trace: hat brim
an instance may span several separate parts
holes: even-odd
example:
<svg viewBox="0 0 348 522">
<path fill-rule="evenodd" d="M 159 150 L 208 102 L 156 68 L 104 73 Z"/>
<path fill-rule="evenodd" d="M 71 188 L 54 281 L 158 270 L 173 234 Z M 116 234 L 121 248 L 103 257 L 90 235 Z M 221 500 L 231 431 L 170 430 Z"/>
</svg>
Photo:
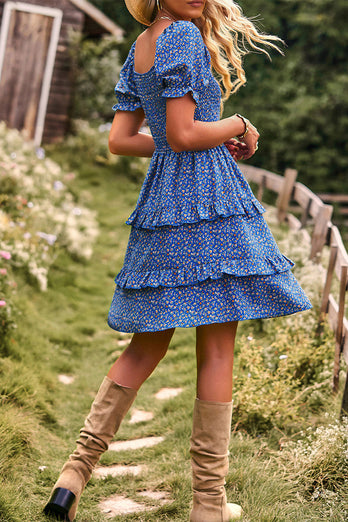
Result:
<svg viewBox="0 0 348 522">
<path fill-rule="evenodd" d="M 145 5 L 143 9 L 139 6 L 140 3 L 145 4 L 147 0 L 125 0 L 125 3 L 128 10 L 133 17 L 140 23 L 144 25 L 149 26 L 151 23 L 151 18 L 146 16 L 145 12 Z"/>
</svg>

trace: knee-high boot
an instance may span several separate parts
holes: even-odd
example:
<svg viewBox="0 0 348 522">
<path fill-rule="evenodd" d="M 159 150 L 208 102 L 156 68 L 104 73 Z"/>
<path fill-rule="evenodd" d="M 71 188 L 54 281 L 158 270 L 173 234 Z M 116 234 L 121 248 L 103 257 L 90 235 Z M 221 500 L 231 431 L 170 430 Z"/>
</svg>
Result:
<svg viewBox="0 0 348 522">
<path fill-rule="evenodd" d="M 240 519 L 242 512 L 241 507 L 235 504 L 227 504 L 225 486 L 225 478 L 228 472 L 228 449 L 230 437 L 232 410 L 232 403 L 213 402 L 196 399 L 193 414 L 193 425 L 190 450 L 192 469 L 193 506 L 190 516 L 190 522 L 227 522 Z"/>
<path fill-rule="evenodd" d="M 137 391 L 133 389 L 120 386 L 105 376 L 93 403 L 90 412 L 80 433 L 80 437 L 77 441 L 77 447 L 63 467 L 60 475 L 54 487 L 50 500 L 44 509 L 45 514 L 53 515 L 62 520 L 73 521 L 75 517 L 79 500 L 85 486 L 91 476 L 92 472 L 102 453 L 106 451 L 113 437 L 136 397 Z"/>
</svg>

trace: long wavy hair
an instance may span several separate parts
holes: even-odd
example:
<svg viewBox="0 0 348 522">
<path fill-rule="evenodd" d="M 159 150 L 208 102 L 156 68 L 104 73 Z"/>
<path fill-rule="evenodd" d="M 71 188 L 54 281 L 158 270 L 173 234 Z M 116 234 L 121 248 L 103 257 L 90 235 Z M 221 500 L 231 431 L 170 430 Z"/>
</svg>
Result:
<svg viewBox="0 0 348 522">
<path fill-rule="evenodd" d="M 223 100 L 225 100 L 247 82 L 243 65 L 243 57 L 252 51 L 261 52 L 270 57 L 269 53 L 264 47 L 272 48 L 282 53 L 278 45 L 282 40 L 276 36 L 262 33 L 257 28 L 251 19 L 244 16 L 241 7 L 231 0 L 206 0 L 205 8 L 201 17 L 193 21 L 201 31 L 203 39 L 210 53 L 213 67 L 223 85 L 224 91 Z"/>
<path fill-rule="evenodd" d="M 240 87 L 246 83 L 246 78 L 243 66 L 243 57 L 252 51 L 261 52 L 271 58 L 265 47 L 272 48 L 282 53 L 278 45 L 283 42 L 277 36 L 266 34 L 259 31 L 251 19 L 244 16 L 241 7 L 232 0 L 206 0 L 204 11 L 200 18 L 191 20 L 200 30 L 205 44 L 209 50 L 213 68 L 218 76 L 223 95 L 223 101 L 227 100 L 231 94 L 235 93 Z M 142 8 L 146 15 L 147 19 L 154 20 L 158 12 L 156 0 L 147 0 Z"/>
</svg>

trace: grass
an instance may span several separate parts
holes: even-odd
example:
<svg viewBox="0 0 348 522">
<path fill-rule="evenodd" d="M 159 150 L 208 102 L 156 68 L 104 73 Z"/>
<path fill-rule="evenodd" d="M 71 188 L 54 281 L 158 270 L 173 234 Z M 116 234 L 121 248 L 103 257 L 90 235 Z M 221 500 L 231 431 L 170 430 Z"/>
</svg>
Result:
<svg viewBox="0 0 348 522">
<path fill-rule="evenodd" d="M 70 182 L 72 190 L 87 204 L 98 212 L 100 231 L 92 259 L 83 265 L 64 253 L 59 254 L 50 272 L 48 292 L 42 293 L 34 290 L 23 275 L 18 274 L 19 288 L 15 304 L 19 307 L 18 328 L 12 340 L 9 357 L 0 359 L 0 522 L 34 522 L 47 520 L 42 514 L 42 509 L 64 461 L 72 450 L 77 434 L 102 379 L 120 351 L 116 341 L 123 336 L 107 328 L 106 317 L 113 290 L 113 278 L 121 267 L 129 231 L 123 224 L 136 202 L 139 185 L 110 166 L 94 164 L 62 147 L 57 147 L 50 152 L 53 159 L 78 173 L 78 177 Z M 100 522 L 107 519 L 98 509 L 98 501 L 116 492 L 137 499 L 140 491 L 147 489 L 168 491 L 174 502 L 151 512 L 115 517 L 119 521 L 188 521 L 191 496 L 190 487 L 189 443 L 192 411 L 195 393 L 194 329 L 177 329 L 167 356 L 144 385 L 136 400 L 135 407 L 155 412 L 153 421 L 134 426 L 125 421 L 116 437 L 121 440 L 154 435 L 165 435 L 165 442 L 151 448 L 102 456 L 102 463 L 142 464 L 146 467 L 144 473 L 136 477 L 109 478 L 104 481 L 91 480 L 81 500 L 77 520 L 81 522 Z M 344 485 L 330 498 L 319 497 L 316 501 L 305 495 L 305 487 L 292 479 L 278 457 L 279 441 L 293 434 L 274 429 L 254 436 L 239 428 L 234 419 L 230 451 L 230 470 L 227 481 L 228 498 L 243 505 L 245 522 L 299 522 L 328 520 L 347 521 L 348 503 L 348 487 Z M 242 349 L 244 336 L 252 336 L 265 346 L 274 341 L 276 330 L 282 326 L 282 319 L 266 321 L 246 321 L 239 324 L 237 355 Z M 311 424 L 328 424 L 324 409 L 338 413 L 339 399 L 327 395 L 325 406 L 301 421 L 304 428 Z M 164 402 L 154 401 L 154 394 L 163 386 L 184 388 L 181 396 Z M 69 387 L 59 383 L 56 375 L 61 373 L 73 375 L 76 379 Z M 276 231 L 280 239 L 288 235 L 285 227 Z"/>
</svg>

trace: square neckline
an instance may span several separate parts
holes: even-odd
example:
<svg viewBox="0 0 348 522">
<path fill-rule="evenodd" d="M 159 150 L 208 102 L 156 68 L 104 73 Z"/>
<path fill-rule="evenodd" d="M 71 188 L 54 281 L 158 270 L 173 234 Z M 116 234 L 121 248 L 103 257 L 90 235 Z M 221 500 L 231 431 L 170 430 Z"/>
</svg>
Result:
<svg viewBox="0 0 348 522">
<path fill-rule="evenodd" d="M 155 67 L 155 63 L 157 50 L 157 46 L 158 42 L 162 35 L 166 32 L 168 28 L 172 27 L 175 23 L 184 21 L 182 20 L 174 20 L 172 23 L 165 27 L 163 31 L 159 34 L 155 41 L 155 49 L 154 62 L 150 69 L 142 73 L 137 72 L 135 69 L 135 55 L 136 45 L 138 38 L 137 38 L 133 44 L 134 49 L 133 52 L 133 71 L 136 75 L 141 76 L 147 75 L 153 71 Z"/>
</svg>

